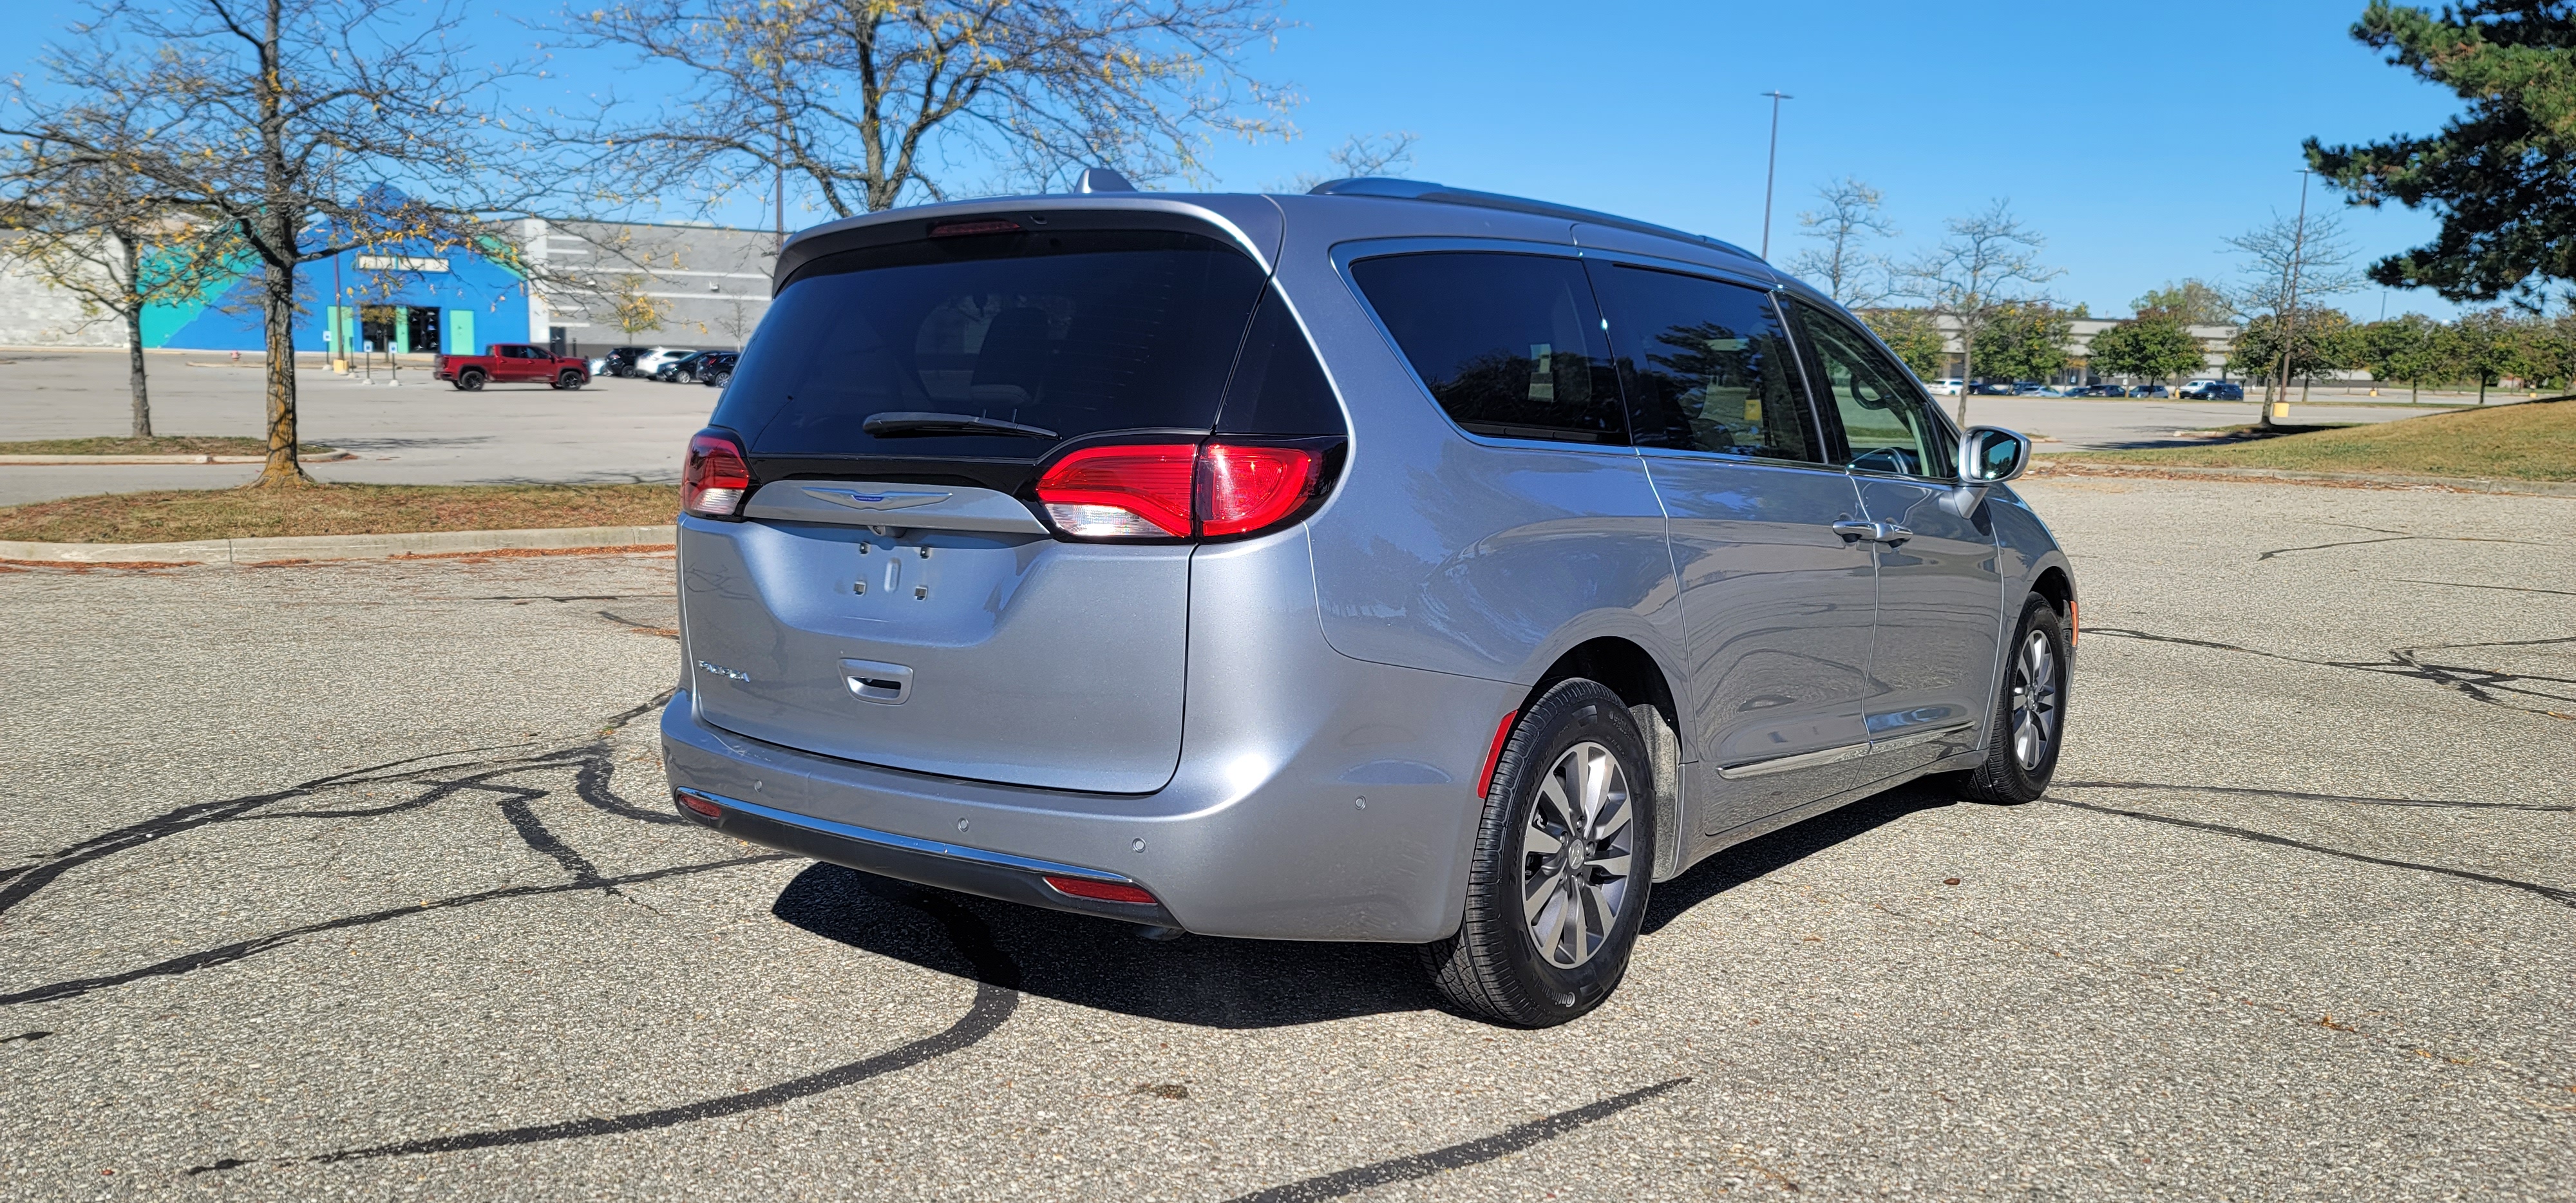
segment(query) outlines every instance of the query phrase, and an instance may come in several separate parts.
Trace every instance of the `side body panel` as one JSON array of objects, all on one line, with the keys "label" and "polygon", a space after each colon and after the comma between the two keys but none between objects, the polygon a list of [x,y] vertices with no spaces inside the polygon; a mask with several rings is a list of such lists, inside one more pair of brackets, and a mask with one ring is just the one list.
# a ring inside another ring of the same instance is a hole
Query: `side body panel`
[{"label": "side body panel", "polygon": [[1869,520],[1900,525],[1913,533],[1901,542],[1876,545],[1879,603],[1872,657],[1868,722],[1875,758],[1899,768],[1913,767],[1976,744],[1976,728],[1991,708],[2002,610],[1994,528],[1984,506],[1962,506],[1957,486],[1857,472],[1855,478]]},{"label": "side body panel", "polygon": [[1649,452],[1646,463],[1668,512],[1685,626],[1687,693],[1707,769],[1694,793],[1701,832],[1718,832],[1823,794],[1813,769],[1724,780],[1712,770],[1865,744],[1864,706],[1876,588],[1870,549],[1835,535],[1830,524],[1856,515],[1860,507],[1849,476],[1830,469],[1806,469],[1680,452]]}]

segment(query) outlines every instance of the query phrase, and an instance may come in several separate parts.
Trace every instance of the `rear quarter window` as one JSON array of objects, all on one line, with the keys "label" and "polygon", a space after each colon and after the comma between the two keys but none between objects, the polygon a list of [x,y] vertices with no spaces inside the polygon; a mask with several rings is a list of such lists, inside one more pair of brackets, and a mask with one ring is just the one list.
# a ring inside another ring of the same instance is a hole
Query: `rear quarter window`
[{"label": "rear quarter window", "polygon": [[1431,252],[1360,259],[1349,268],[1354,280],[1432,396],[1461,428],[1484,436],[1624,444],[1627,438],[1618,388],[1585,272],[1575,259],[1529,254],[1474,252]]}]

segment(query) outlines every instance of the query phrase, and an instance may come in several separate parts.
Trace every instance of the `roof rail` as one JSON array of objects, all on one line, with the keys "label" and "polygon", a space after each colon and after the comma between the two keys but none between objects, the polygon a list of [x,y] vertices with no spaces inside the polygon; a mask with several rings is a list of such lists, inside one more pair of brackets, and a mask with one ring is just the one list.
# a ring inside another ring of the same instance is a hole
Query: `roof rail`
[{"label": "roof rail", "polygon": [[1310,195],[1364,196],[1419,200],[1503,210],[1606,226],[1706,245],[1759,263],[1765,261],[1753,252],[1723,240],[1593,210],[1501,194],[1453,188],[1432,182],[1384,177],[1355,177],[1327,181],[1309,190]]}]

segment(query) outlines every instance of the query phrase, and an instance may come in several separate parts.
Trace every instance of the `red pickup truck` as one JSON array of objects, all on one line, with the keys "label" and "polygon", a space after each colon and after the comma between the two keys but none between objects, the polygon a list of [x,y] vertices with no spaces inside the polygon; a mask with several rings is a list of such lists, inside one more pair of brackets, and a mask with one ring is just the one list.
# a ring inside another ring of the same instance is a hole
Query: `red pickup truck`
[{"label": "red pickup truck", "polygon": [[451,382],[458,390],[477,391],[487,383],[545,383],[557,389],[578,389],[590,380],[588,362],[580,358],[553,355],[544,347],[526,344],[493,344],[481,355],[438,355],[435,360],[434,377]]}]

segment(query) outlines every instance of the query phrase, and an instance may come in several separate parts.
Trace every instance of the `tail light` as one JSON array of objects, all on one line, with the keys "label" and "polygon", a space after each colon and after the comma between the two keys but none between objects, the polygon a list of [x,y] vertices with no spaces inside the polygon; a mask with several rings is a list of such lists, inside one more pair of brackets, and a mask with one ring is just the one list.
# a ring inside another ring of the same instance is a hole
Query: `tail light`
[{"label": "tail light", "polygon": [[1061,532],[1079,538],[1181,538],[1243,535],[1270,528],[1300,510],[1316,493],[1325,456],[1318,447],[1206,443],[1105,446],[1081,449],[1056,462],[1041,477],[1034,491],[1050,519]]},{"label": "tail light", "polygon": [[751,484],[746,455],[739,441],[729,433],[708,429],[692,436],[684,466],[681,508],[684,513],[710,517],[734,518]]}]

